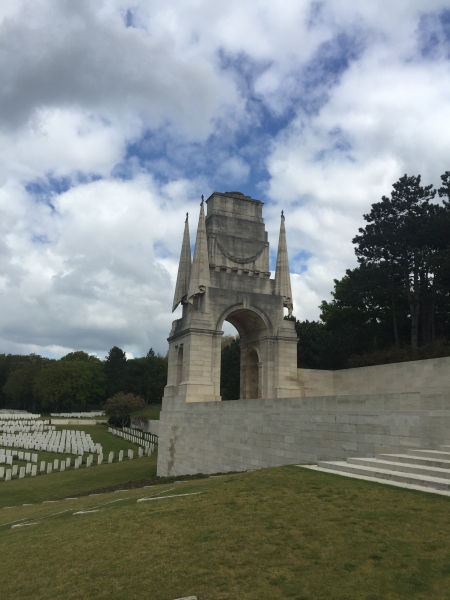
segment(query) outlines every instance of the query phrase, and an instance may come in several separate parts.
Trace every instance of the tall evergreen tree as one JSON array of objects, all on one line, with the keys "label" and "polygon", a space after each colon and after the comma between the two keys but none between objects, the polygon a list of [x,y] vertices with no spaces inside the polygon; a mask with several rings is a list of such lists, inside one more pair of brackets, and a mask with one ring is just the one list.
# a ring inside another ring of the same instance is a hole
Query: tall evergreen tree
[{"label": "tall evergreen tree", "polygon": [[411,330],[410,341],[412,348],[417,349],[419,342],[419,328],[421,323],[421,341],[425,344],[435,341],[436,300],[440,283],[439,281],[440,265],[447,251],[442,224],[442,220],[447,218],[447,208],[432,202],[436,194],[432,185],[421,187],[421,176],[404,176],[395,183],[390,198],[383,196],[381,202],[373,204],[370,213],[363,215],[368,224],[365,228],[359,228],[359,234],[352,241],[357,245],[355,250],[360,264],[382,267],[391,277],[391,286],[395,295],[397,287],[403,291],[408,303]]},{"label": "tall evergreen tree", "polygon": [[115,346],[109,351],[104,364],[104,370],[107,380],[107,394],[109,397],[119,392],[127,390],[127,361],[125,352],[116,346]]}]

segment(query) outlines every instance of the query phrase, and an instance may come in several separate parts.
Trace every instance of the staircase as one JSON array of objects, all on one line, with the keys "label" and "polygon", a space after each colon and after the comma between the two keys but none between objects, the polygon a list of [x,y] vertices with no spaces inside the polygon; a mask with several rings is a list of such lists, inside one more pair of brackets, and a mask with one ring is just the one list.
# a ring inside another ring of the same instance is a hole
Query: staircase
[{"label": "staircase", "polygon": [[373,458],[349,458],[345,461],[318,461],[317,466],[298,465],[309,469],[328,472],[354,478],[371,480],[396,486],[443,494],[450,496],[450,446],[439,446],[439,450],[421,449],[408,449],[406,454],[380,454]]}]

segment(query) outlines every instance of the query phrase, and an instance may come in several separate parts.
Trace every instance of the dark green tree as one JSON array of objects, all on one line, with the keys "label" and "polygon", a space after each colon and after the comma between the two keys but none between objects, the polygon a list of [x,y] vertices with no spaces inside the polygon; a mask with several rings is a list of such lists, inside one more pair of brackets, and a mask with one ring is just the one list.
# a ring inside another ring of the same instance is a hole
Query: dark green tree
[{"label": "dark green tree", "polygon": [[107,380],[107,395],[111,397],[118,392],[127,390],[127,360],[125,352],[116,346],[115,346],[109,351],[104,364],[104,370]]},{"label": "dark green tree", "polygon": [[164,393],[164,388],[167,382],[167,370],[168,362],[167,357],[163,357],[155,354],[152,349],[144,357],[133,359],[127,361],[127,390],[145,399],[146,403],[160,403]]},{"label": "dark green tree", "polygon": [[40,400],[43,407],[51,411],[55,411],[63,409],[71,409],[73,405],[84,406],[89,403],[95,388],[94,381],[94,373],[90,364],[82,361],[55,361],[41,369],[34,382],[33,391],[34,395]]},{"label": "dark green tree", "polygon": [[405,175],[394,184],[390,199],[384,195],[381,202],[373,204],[370,213],[363,216],[369,225],[361,229],[353,241],[356,245],[355,251],[361,265],[377,266],[390,274],[393,288],[401,289],[408,303],[410,326],[410,341],[412,349],[417,349],[419,342],[419,330],[421,322],[421,343],[426,344],[433,342],[436,336],[435,318],[436,314],[436,301],[440,285],[440,266],[448,250],[448,234],[445,242],[445,225],[448,213],[447,207],[432,202],[437,192],[432,185],[422,187],[420,175],[410,177]]},{"label": "dark green tree", "polygon": [[222,348],[221,357],[221,394],[223,400],[236,400],[240,398],[240,338],[235,338],[228,344]]},{"label": "dark green tree", "polygon": [[83,351],[75,351],[70,353],[69,353],[61,358],[62,361],[74,361],[85,362],[95,364],[102,364],[102,361],[98,357],[94,355],[90,355]]},{"label": "dark green tree", "polygon": [[143,407],[145,403],[143,399],[131,393],[127,394],[119,392],[107,400],[103,405],[106,414],[110,416],[109,422],[117,425],[121,427],[128,426],[130,420],[130,416],[133,411]]}]

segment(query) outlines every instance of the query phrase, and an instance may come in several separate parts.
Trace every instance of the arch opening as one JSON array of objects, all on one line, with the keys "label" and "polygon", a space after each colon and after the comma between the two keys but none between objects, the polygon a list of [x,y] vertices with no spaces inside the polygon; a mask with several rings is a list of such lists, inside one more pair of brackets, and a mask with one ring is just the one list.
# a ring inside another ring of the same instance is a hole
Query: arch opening
[{"label": "arch opening", "polygon": [[[264,361],[267,360],[268,328],[262,317],[253,309],[238,308],[225,316],[224,320],[234,326],[239,335],[239,373],[236,373],[237,360],[234,356],[234,363],[225,364],[223,350],[222,354],[221,369],[229,369],[234,364],[231,376],[236,381],[239,376],[239,392],[237,396],[237,387],[235,383],[234,398],[228,397],[223,393],[223,399],[253,399],[264,397],[266,385],[264,378]],[[221,388],[223,389],[227,374],[225,372],[221,374]]]},{"label": "arch opening", "polygon": [[180,345],[178,348],[176,364],[176,386],[178,387],[182,381],[183,379],[183,345]]}]

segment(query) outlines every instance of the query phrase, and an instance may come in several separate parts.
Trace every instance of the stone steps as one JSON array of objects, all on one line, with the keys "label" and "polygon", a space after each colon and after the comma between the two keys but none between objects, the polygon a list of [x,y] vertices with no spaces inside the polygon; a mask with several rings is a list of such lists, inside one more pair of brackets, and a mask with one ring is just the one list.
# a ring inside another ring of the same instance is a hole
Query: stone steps
[{"label": "stone steps", "polygon": [[450,480],[450,468],[445,468],[426,466],[420,464],[418,465],[399,462],[381,460],[378,458],[348,458],[347,463],[391,471],[397,471],[405,473],[412,473],[420,475],[427,475],[431,477],[436,477]]},{"label": "stone steps", "polygon": [[448,468],[450,469],[450,460],[441,460],[422,457],[416,457],[406,454],[380,454],[376,456],[378,459],[386,461],[394,461],[392,462],[411,464],[429,466],[429,467]]},{"label": "stone steps", "polygon": [[448,452],[443,451],[439,450],[421,449],[408,449],[407,454],[414,456],[430,458],[438,458],[444,460],[450,460],[450,451]]},{"label": "stone steps", "polygon": [[432,477],[425,475],[421,475],[390,470],[359,465],[352,465],[344,461],[319,461],[317,466],[335,472],[341,471],[358,475],[363,475],[388,481],[391,480],[402,483],[413,484],[436,489],[450,491],[450,481],[446,481],[440,478]]},{"label": "stone steps", "polygon": [[361,458],[355,457],[349,458],[345,461],[318,461],[317,467],[306,467],[316,470],[325,471],[346,476],[377,481],[383,483],[391,483],[396,486],[405,487],[450,495],[450,446],[440,446],[439,450],[423,449],[408,449],[406,454],[381,454],[374,457]]}]

